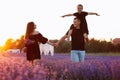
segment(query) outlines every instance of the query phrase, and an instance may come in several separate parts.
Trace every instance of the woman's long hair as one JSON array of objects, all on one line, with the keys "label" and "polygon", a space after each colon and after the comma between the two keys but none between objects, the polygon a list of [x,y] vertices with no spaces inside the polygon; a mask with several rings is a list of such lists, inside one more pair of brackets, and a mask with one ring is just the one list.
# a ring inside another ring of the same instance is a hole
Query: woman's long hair
[{"label": "woman's long hair", "polygon": [[29,22],[27,25],[25,36],[25,39],[27,39],[34,30],[35,29],[35,25],[34,22]]}]

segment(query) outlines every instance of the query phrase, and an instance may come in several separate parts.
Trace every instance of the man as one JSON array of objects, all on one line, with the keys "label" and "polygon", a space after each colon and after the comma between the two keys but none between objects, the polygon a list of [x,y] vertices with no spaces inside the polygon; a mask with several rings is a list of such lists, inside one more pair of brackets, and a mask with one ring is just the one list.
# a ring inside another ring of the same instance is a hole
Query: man
[{"label": "man", "polygon": [[60,39],[56,44],[57,47],[62,41],[64,41],[67,37],[68,39],[71,35],[71,44],[72,42],[71,47],[72,47],[71,50],[71,60],[75,62],[84,62],[85,52],[85,38],[87,37],[86,34],[81,28],[80,24],[81,22],[79,18],[74,18],[73,23],[73,29],[71,29],[68,31],[68,35],[65,35],[64,38]]}]

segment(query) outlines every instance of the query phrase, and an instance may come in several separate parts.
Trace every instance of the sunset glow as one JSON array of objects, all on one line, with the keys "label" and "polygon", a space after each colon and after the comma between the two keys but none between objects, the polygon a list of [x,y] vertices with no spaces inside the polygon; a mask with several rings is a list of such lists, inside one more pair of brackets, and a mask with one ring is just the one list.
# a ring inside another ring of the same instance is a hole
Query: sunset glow
[{"label": "sunset glow", "polygon": [[120,27],[119,20],[119,14],[120,12],[118,8],[120,6],[118,0],[117,1],[109,0],[102,1],[102,0],[97,1],[85,0],[72,0],[68,1],[62,0],[51,0],[53,1],[45,0],[42,1],[38,0],[4,0],[0,1],[0,8],[1,12],[0,17],[0,23],[1,27],[0,32],[0,46],[4,44],[5,41],[9,38],[17,39],[18,38],[25,33],[27,23],[30,21],[34,21],[35,22],[37,26],[37,30],[41,33],[46,37],[50,39],[60,39],[66,32],[69,28],[73,21],[73,17],[71,17],[61,18],[61,16],[65,14],[72,13],[76,12],[76,7],[78,4],[82,4],[83,6],[83,11],[92,12],[96,12],[100,14],[100,16],[88,15],[86,18],[88,23],[89,35],[90,38],[103,39],[109,41],[111,37],[112,38],[120,37],[119,28]]}]

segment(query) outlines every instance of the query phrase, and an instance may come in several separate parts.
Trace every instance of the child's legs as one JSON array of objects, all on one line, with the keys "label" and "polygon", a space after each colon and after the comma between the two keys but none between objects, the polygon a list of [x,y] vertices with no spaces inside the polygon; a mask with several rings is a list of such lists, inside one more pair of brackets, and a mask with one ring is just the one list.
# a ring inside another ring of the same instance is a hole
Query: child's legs
[{"label": "child's legs", "polygon": [[71,50],[71,60],[75,62],[79,62],[79,60],[78,51],[76,50]]},{"label": "child's legs", "polygon": [[80,62],[84,62],[85,55],[85,51],[81,51],[80,49],[79,54],[79,60]]}]

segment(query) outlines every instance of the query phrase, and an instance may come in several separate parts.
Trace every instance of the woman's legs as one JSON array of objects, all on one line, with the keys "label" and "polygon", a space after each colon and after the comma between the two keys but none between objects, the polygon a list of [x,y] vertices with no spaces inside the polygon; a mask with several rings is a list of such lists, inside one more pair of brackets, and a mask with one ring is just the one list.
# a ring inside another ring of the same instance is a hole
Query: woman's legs
[{"label": "woman's legs", "polygon": [[35,59],[33,62],[34,65],[38,65],[40,63],[40,59]]}]

